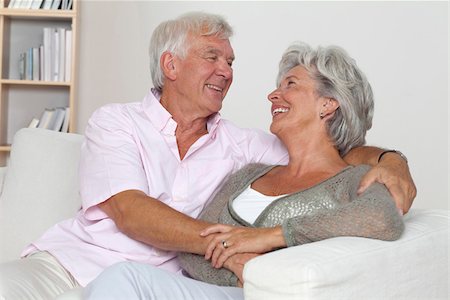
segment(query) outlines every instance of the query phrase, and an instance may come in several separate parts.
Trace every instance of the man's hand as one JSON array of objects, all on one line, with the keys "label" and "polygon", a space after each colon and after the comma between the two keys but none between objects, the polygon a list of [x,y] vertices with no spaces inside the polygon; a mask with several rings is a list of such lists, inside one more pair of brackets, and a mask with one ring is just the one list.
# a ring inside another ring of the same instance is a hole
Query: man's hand
[{"label": "man's hand", "polygon": [[261,254],[251,253],[240,253],[232,256],[225,261],[224,266],[226,268],[233,272],[238,278],[239,279],[238,284],[239,287],[242,287],[244,282],[243,277],[243,271],[245,263],[246,263],[253,258],[258,256]]},{"label": "man's hand", "polygon": [[413,181],[406,161],[397,154],[395,153],[385,153],[379,163],[372,167],[372,168],[362,179],[357,193],[361,193],[370,186],[373,182],[377,181],[385,185],[391,194],[400,213],[403,214],[408,212],[412,204],[417,192],[416,187]]}]

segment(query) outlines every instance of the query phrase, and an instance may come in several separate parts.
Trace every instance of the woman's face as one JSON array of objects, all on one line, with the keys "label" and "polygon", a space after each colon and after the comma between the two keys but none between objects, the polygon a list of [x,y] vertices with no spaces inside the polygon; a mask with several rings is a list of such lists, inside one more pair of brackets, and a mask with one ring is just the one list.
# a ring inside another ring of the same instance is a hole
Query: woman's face
[{"label": "woman's face", "polygon": [[322,104],[318,100],[319,98],[316,92],[315,82],[311,79],[307,70],[301,66],[296,66],[287,72],[283,78],[278,88],[268,95],[268,98],[272,103],[271,111],[272,115],[272,123],[270,127],[271,132],[279,136],[283,132],[290,134],[295,132],[312,129],[315,125],[320,124],[320,119],[319,115]]}]

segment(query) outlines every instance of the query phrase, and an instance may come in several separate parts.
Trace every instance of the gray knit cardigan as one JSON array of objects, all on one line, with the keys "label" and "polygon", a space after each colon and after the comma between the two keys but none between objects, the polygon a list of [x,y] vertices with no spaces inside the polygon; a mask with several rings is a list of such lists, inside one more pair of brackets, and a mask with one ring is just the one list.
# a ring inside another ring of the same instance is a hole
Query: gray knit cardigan
[{"label": "gray knit cardigan", "polygon": [[[383,240],[395,240],[399,238],[404,228],[402,218],[398,213],[392,197],[384,185],[377,183],[372,184],[363,194],[357,196],[357,190],[361,178],[371,167],[363,165],[346,168],[336,175],[312,187],[277,199],[264,209],[252,225],[238,216],[231,205],[234,199],[241,193],[254,181],[268,172],[274,167],[261,164],[250,164],[231,176],[208,206],[204,209],[199,218],[209,222],[251,227],[271,227],[281,225],[284,237],[288,247],[300,245],[338,236],[353,236],[371,238]],[[218,269],[211,267],[210,261],[206,261],[203,256],[189,253],[180,253],[178,257],[184,272],[192,278],[206,282],[224,286],[236,286],[237,278],[232,272],[224,268]]]}]

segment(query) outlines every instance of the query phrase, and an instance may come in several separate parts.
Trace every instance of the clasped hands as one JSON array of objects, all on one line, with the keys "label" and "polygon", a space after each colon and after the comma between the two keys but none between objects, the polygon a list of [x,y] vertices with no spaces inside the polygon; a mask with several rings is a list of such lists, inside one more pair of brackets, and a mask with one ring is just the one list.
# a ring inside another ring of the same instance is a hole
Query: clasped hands
[{"label": "clasped hands", "polygon": [[271,228],[260,228],[238,227],[220,224],[216,224],[209,227],[202,231],[200,235],[204,237],[213,235],[206,249],[205,255],[205,259],[210,260],[213,267],[218,268],[225,267],[233,272],[239,279],[240,283],[243,283],[242,273],[245,263],[251,259],[259,255],[270,251],[283,245],[285,240],[282,236],[282,231],[280,226]]}]

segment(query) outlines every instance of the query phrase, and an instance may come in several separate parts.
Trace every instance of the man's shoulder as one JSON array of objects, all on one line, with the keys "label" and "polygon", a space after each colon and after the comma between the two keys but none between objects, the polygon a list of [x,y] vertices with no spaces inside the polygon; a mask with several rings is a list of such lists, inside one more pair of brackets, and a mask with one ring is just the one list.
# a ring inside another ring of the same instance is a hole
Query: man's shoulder
[{"label": "man's shoulder", "polygon": [[92,117],[102,117],[118,115],[125,115],[129,113],[129,111],[137,108],[142,104],[138,102],[129,102],[127,103],[112,103],[106,104],[96,109],[93,114]]},{"label": "man's shoulder", "polygon": [[129,103],[112,103],[104,105],[96,109],[93,113],[89,119],[87,128],[86,129],[86,134],[94,128],[99,129],[101,128],[108,131],[112,131],[116,130],[127,131],[131,130],[133,122],[134,116],[133,112],[139,109],[139,102],[131,102]]}]

